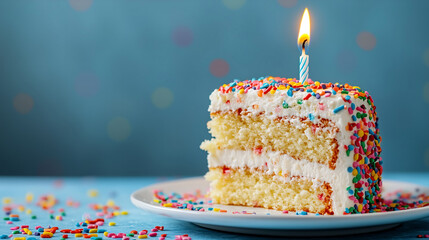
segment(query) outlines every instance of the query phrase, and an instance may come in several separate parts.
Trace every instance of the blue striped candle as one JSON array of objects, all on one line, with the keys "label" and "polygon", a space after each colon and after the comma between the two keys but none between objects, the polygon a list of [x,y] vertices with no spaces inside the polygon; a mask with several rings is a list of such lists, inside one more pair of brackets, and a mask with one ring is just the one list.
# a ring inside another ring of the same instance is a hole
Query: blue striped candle
[{"label": "blue striped candle", "polygon": [[302,54],[300,57],[299,71],[300,77],[300,82],[303,83],[308,80],[309,66],[309,56],[305,54],[304,50]]}]

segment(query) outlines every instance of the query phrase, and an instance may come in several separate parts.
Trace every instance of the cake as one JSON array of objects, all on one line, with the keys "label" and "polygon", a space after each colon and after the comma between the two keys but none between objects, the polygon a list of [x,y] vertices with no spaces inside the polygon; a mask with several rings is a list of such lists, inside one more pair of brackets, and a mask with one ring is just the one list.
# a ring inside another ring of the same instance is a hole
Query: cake
[{"label": "cake", "polygon": [[258,207],[287,211],[335,215],[374,212],[381,203],[382,165],[379,129],[375,105],[369,93],[355,86],[314,82],[309,80],[302,85],[297,79],[274,77],[261,77],[263,78],[241,81],[237,80],[221,86],[210,95],[210,103],[209,110],[211,119],[207,124],[213,139],[202,142],[201,149],[208,151],[208,164],[209,170],[205,177],[210,183],[209,196],[214,203]]}]

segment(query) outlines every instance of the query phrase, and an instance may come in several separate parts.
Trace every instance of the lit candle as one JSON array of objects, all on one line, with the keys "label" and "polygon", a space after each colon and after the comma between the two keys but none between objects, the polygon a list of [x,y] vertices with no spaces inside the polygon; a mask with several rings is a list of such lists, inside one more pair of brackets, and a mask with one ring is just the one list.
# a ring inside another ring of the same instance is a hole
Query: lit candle
[{"label": "lit candle", "polygon": [[303,83],[308,80],[309,72],[309,56],[305,54],[306,47],[307,48],[308,48],[310,41],[310,18],[309,13],[307,8],[306,8],[303,14],[300,26],[300,28],[298,37],[298,41],[297,41],[299,49],[302,50],[302,54],[300,57],[299,72],[300,70],[300,82]]}]

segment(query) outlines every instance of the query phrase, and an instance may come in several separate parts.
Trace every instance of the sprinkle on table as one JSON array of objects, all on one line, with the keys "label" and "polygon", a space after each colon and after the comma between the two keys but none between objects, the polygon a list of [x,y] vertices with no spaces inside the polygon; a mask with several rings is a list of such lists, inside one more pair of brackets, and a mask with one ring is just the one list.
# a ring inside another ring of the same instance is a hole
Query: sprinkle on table
[{"label": "sprinkle on table", "polygon": [[[108,218],[120,216],[126,216],[130,213],[124,210],[120,211],[120,207],[115,204],[113,200],[109,200],[106,205],[98,204],[90,204],[89,207],[94,211],[97,218],[90,218],[91,214],[87,213],[83,214],[83,221],[71,224],[69,227],[61,228],[54,226],[60,220],[65,220],[66,212],[67,208],[62,208],[56,209],[59,200],[53,195],[41,195],[37,203],[41,210],[46,212],[46,216],[55,216],[54,219],[48,218],[52,225],[43,226],[37,222],[35,215],[27,216],[26,220],[30,221],[31,225],[26,223],[17,225],[21,220],[19,215],[14,212],[23,212],[26,206],[14,204],[11,198],[3,198],[3,211],[6,216],[2,218],[6,223],[17,224],[8,228],[12,231],[5,234],[0,234],[0,239],[27,240],[33,240],[58,237],[61,240],[65,240],[71,237],[95,240],[102,240],[103,238],[120,238],[123,240],[142,239],[150,237],[157,237],[162,240],[166,239],[167,234],[163,232],[166,227],[159,225],[149,228],[150,232],[146,229],[141,229],[137,230],[133,229],[126,233],[121,232],[117,233],[108,231],[115,229],[116,222],[110,222],[107,224],[109,228],[108,230],[100,228]],[[182,235],[177,235],[175,239],[188,240],[192,239],[186,234]],[[80,204],[74,200],[72,205],[68,200],[66,205],[71,208],[76,208]],[[27,193],[25,200],[28,205],[33,204]]]}]

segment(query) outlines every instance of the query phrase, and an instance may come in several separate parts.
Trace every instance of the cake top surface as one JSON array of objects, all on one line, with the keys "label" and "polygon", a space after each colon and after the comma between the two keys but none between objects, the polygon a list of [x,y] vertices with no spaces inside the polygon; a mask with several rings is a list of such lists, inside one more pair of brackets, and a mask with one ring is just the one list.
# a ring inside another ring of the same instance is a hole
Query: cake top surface
[{"label": "cake top surface", "polygon": [[[372,97],[367,91],[363,91],[360,87],[347,84],[331,83],[325,83],[315,82],[309,79],[304,83],[300,83],[296,78],[269,77],[261,77],[257,79],[245,80],[241,81],[237,79],[228,84],[224,84],[216,90],[221,94],[233,94],[240,98],[240,95],[245,96],[250,94],[257,98],[260,97],[263,102],[263,98],[266,95],[276,95],[287,96],[294,99],[296,98],[299,104],[307,100],[318,101],[329,100],[337,105],[331,110],[335,115],[343,110],[352,111],[347,108],[352,107],[354,111],[356,106],[362,114],[370,114],[372,118],[376,119],[376,110]],[[289,100],[285,100],[284,105],[290,105]],[[228,105],[233,107],[232,103]],[[362,105],[364,102],[366,106]],[[290,111],[290,106],[288,107]]]},{"label": "cake top surface", "polygon": [[315,82],[309,79],[304,83],[300,83],[296,78],[288,78],[274,77],[268,76],[270,77],[263,77],[256,79],[254,78],[250,80],[235,80],[231,83],[220,86],[218,90],[223,93],[234,92],[245,94],[250,90],[258,91],[258,95],[261,97],[266,94],[270,93],[273,94],[277,91],[287,91],[288,96],[292,96],[294,92],[307,92],[308,94],[305,100],[314,97],[318,99],[322,97],[328,97],[339,94],[348,100],[352,97],[370,101],[369,105],[373,105],[373,100],[367,91],[363,91],[357,86],[352,86],[348,84],[330,83],[325,83]]}]

